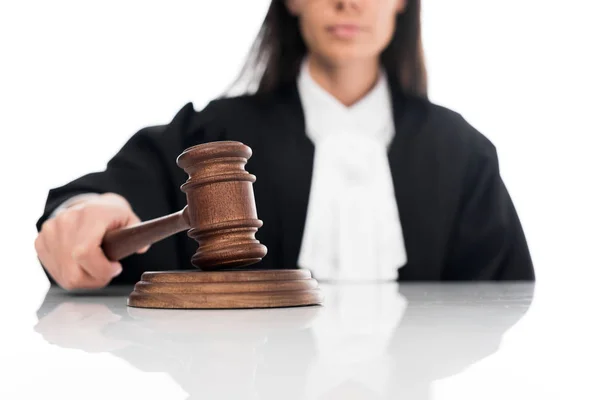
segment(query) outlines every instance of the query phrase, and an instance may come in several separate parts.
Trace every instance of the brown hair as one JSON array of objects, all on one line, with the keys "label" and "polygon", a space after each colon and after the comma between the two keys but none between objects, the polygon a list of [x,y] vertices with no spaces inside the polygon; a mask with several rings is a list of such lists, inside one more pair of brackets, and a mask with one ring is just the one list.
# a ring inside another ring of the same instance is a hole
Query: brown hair
[{"label": "brown hair", "polygon": [[[284,85],[294,82],[299,72],[302,61],[306,54],[307,48],[301,36],[297,17],[293,16],[288,10],[285,4],[285,0],[272,0],[266,16],[244,66],[238,78],[238,83],[243,75],[250,74],[258,84],[256,89],[257,93],[271,92]],[[406,0],[407,4],[403,13],[399,13],[396,18],[396,27],[392,39],[381,55],[381,62],[388,75],[391,84],[395,85],[405,93],[427,98],[427,74],[421,36],[421,0]],[[261,75],[258,79],[256,74]]]}]

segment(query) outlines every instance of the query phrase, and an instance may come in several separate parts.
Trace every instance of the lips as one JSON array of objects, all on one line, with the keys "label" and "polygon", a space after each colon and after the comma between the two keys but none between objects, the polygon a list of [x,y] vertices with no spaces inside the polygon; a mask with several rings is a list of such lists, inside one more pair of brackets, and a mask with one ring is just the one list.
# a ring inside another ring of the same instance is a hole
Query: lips
[{"label": "lips", "polygon": [[338,24],[332,25],[327,27],[327,31],[331,34],[338,38],[343,39],[350,39],[356,37],[362,30],[360,26],[353,24]]}]

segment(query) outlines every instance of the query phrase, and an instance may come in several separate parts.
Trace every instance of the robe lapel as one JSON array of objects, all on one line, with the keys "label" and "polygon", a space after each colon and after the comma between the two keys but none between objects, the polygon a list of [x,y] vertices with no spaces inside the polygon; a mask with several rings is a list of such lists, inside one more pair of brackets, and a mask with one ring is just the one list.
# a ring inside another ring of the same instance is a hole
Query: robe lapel
[{"label": "robe lapel", "polygon": [[271,158],[270,163],[273,167],[273,174],[276,178],[278,211],[281,236],[280,241],[284,264],[281,268],[297,268],[297,262],[302,242],[313,174],[314,146],[312,142],[306,135],[304,116],[297,87],[293,84],[285,87],[279,91],[272,104],[269,130],[272,136],[271,144]]},{"label": "robe lapel", "polygon": [[403,232],[407,257],[407,263],[400,271],[400,277],[404,276],[419,262],[415,258],[419,256],[415,248],[418,237],[414,232],[417,220],[413,211],[418,205],[418,193],[415,193],[415,188],[418,177],[414,175],[412,167],[414,155],[411,150],[413,139],[413,133],[407,120],[405,99],[399,91],[391,90],[394,115],[395,134],[388,151],[388,157],[394,186],[394,190]]},{"label": "robe lapel", "polygon": [[430,139],[427,123],[427,110],[420,101],[408,98],[394,87],[391,91],[394,110],[395,135],[388,152],[396,199],[402,226],[407,256],[407,264],[399,270],[399,280],[417,278],[426,280],[439,278],[440,259],[443,258],[442,249],[437,231],[441,228],[436,222],[442,222],[438,210],[437,203],[444,200],[440,198],[438,174],[436,172],[436,154]]}]

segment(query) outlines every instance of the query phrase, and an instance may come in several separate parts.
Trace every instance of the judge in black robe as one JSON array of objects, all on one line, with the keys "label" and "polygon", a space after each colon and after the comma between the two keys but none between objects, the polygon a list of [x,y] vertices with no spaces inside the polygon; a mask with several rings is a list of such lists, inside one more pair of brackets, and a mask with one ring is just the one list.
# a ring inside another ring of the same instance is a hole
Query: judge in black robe
[{"label": "judge in black robe", "polygon": [[[387,153],[406,247],[407,264],[398,270],[398,281],[533,280],[535,275],[525,236],[513,203],[500,175],[497,153],[493,144],[457,113],[417,96],[410,95],[391,85],[395,130],[395,135]],[[180,189],[188,175],[174,163],[177,157],[185,148],[202,143],[223,140],[241,141],[254,151],[245,168],[257,177],[254,188],[258,216],[264,223],[255,237],[268,247],[268,254],[255,268],[273,269],[296,268],[305,224],[313,168],[314,146],[305,132],[303,111],[296,83],[286,84],[271,92],[217,99],[198,112],[191,103],[184,106],[169,124],[144,128],[137,132],[108,163],[106,170],[86,175],[63,186],[50,190],[43,214],[36,223],[38,231],[56,207],[72,196],[83,193],[117,192],[129,201],[135,213],[144,221],[180,210],[186,205],[186,196]],[[183,232],[154,244],[147,253],[132,255],[122,260],[123,270],[111,283],[135,283],[144,271],[191,269],[190,260],[198,245]]]}]

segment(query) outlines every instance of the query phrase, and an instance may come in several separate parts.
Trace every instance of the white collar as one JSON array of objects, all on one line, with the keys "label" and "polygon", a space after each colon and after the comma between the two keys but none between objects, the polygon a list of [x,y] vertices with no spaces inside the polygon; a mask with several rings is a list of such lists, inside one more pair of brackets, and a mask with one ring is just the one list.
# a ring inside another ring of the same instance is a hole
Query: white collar
[{"label": "white collar", "polygon": [[305,116],[307,134],[314,143],[322,138],[324,134],[369,134],[375,139],[384,143],[387,148],[391,142],[394,131],[393,110],[391,97],[386,74],[384,70],[380,69],[379,77],[374,87],[361,99],[351,106],[346,106],[319,85],[311,76],[307,60],[303,61],[297,81],[298,88]]},{"label": "white collar", "polygon": [[376,281],[397,279],[397,269],[405,264],[406,256],[392,179],[386,152],[394,134],[393,110],[386,77],[382,70],[378,81],[371,91],[351,107],[346,107],[312,80],[306,59],[302,66],[297,82],[305,118],[306,134],[315,143],[315,152],[312,181],[303,239],[298,262],[298,266],[312,270],[318,280]]}]

